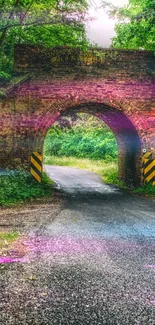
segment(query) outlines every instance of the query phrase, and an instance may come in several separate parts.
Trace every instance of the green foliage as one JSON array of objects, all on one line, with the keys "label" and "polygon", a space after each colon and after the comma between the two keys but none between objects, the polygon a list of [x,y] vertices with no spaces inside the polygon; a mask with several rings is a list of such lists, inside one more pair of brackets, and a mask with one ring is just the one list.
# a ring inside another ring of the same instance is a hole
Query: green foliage
[{"label": "green foliage", "polygon": [[0,0],[0,69],[8,73],[12,73],[13,66],[14,48],[15,43],[21,44],[25,43],[43,45],[46,47],[52,47],[64,45],[74,47],[79,47],[84,49],[88,47],[88,42],[86,37],[84,25],[85,15],[88,5],[86,0],[65,0],[61,1],[53,0],[5,0],[7,1]]},{"label": "green foliage", "polygon": [[31,44],[44,45],[45,47],[66,46],[75,47],[86,48],[88,47],[88,43],[86,39],[85,32],[83,25],[80,25],[75,28],[74,29],[72,25],[68,25],[56,24],[58,25],[42,26],[33,26],[28,28],[27,30],[21,31],[20,35],[21,39],[20,38],[20,43],[26,43]]},{"label": "green foliage", "polygon": [[0,71],[0,86],[2,86],[2,87],[6,85],[9,80],[10,80],[11,76],[7,73],[3,71]]},{"label": "green foliage", "polygon": [[44,173],[42,183],[37,183],[37,182],[29,173],[20,171],[11,171],[6,174],[6,173],[0,175],[0,205],[8,205],[23,202],[27,200],[28,200],[40,197],[48,196],[52,194],[52,182]]},{"label": "green foliage", "polygon": [[7,73],[3,71],[0,71],[0,79],[5,80],[9,80],[10,79],[10,75]]},{"label": "green foliage", "polygon": [[137,188],[134,190],[134,193],[137,193],[142,195],[155,196],[155,186],[154,186],[150,183],[146,183],[144,186]]},{"label": "green foliage", "polygon": [[110,15],[118,18],[119,22],[116,26],[115,31],[116,29],[116,37],[114,37],[112,43],[112,47],[118,48],[131,49],[140,49],[142,48],[146,50],[155,50],[155,0],[129,0],[128,6],[120,7],[116,7],[103,1],[104,7],[108,6]]},{"label": "green foliage", "polygon": [[106,179],[107,183],[114,184],[115,184],[122,188],[126,188],[128,187],[124,184],[125,183],[121,181],[118,176],[118,170],[114,170],[113,172],[113,170],[109,173],[108,174]]},{"label": "green foliage", "polygon": [[108,161],[117,158],[117,145],[116,140],[111,130],[101,121],[93,117],[88,117],[86,113],[83,118],[79,114],[75,120],[64,120],[60,122],[49,130],[45,139],[44,146],[44,154],[47,156],[55,155],[60,157],[64,156],[69,157],[85,158],[96,159],[104,159]]},{"label": "green foliage", "polygon": [[3,240],[3,241],[7,241],[9,243],[15,240],[19,237],[19,233],[16,231],[14,232],[0,233],[0,241]]},{"label": "green foliage", "polygon": [[3,98],[7,97],[7,96],[4,90],[0,89],[0,102]]},{"label": "green foliage", "polygon": [[0,232],[0,246],[1,254],[5,256],[6,256],[6,254],[11,247],[12,244],[20,237],[20,233],[16,231],[13,231],[9,232]]}]

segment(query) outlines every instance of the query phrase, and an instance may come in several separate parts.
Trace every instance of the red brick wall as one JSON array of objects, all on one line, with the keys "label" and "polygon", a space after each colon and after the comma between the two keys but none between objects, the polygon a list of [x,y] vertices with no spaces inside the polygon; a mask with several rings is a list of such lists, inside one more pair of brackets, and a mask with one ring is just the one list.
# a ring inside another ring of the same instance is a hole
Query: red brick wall
[{"label": "red brick wall", "polygon": [[32,151],[38,150],[42,151],[44,137],[48,129],[59,115],[68,110],[81,110],[98,116],[110,126],[114,133],[118,142],[119,154],[119,170],[120,178],[129,183],[132,182],[139,184],[140,180],[140,170],[141,150],[145,148],[155,153],[155,66],[154,53],[147,51],[136,51],[102,50],[97,51],[91,50],[85,53],[65,48],[47,49],[37,47],[21,46],[15,47],[15,71],[22,73],[30,72],[30,79],[10,93],[7,98],[1,104],[0,114],[1,114],[2,127],[0,132],[1,138],[1,166],[18,165],[29,168],[30,156]]}]

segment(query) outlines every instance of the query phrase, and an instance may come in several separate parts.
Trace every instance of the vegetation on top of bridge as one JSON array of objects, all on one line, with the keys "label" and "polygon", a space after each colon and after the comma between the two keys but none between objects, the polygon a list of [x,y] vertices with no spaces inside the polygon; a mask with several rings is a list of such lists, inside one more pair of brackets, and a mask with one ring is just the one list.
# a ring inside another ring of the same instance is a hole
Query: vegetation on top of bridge
[{"label": "vegetation on top of bridge", "polygon": [[8,78],[6,74],[12,74],[13,70],[14,50],[14,43],[24,44],[22,43],[31,44],[44,45],[45,47],[66,46],[85,48],[88,47],[89,42],[86,37],[84,23],[88,7],[88,4],[86,0],[67,0],[63,1],[49,0],[13,0],[15,1],[6,0],[0,2],[1,21],[0,24],[0,71],[6,72],[4,77]]},{"label": "vegetation on top of bridge", "polygon": [[[88,68],[89,73],[89,65],[100,69],[114,71],[117,75],[116,71],[120,70],[126,73],[127,69],[129,74],[132,68],[132,74],[136,73],[136,71],[143,75],[155,73],[154,55],[154,51],[111,49],[106,49],[94,47],[90,47],[85,50],[78,48],[73,48],[69,46],[60,46],[48,48],[38,45],[15,44],[15,61],[14,68],[16,72],[26,71],[30,71],[32,73],[36,71],[42,73],[42,70],[46,71],[49,75],[51,71],[53,74],[52,68],[55,67],[60,70],[66,67],[78,69],[79,73],[84,73],[84,67]],[[79,67],[83,68],[83,71],[81,68],[79,71]],[[133,62],[134,64],[134,72],[133,69]],[[139,63],[141,60],[141,66]],[[97,74],[97,70],[95,70]]]},{"label": "vegetation on top of bridge", "polygon": [[13,0],[15,1],[6,0],[0,2],[1,21],[0,22],[0,97],[3,99],[8,95],[7,88],[9,88],[14,84],[15,80],[18,76],[14,78],[14,46],[16,43],[20,44],[43,45],[48,48],[58,46],[63,46],[78,47],[84,49],[88,48],[89,43],[86,36],[84,24],[88,7],[87,0],[67,0],[63,1],[49,0]]},{"label": "vegetation on top of bridge", "polygon": [[[90,45],[86,35],[84,22],[88,19],[87,14],[90,3],[86,0],[67,0],[63,1],[49,0],[25,0],[6,0],[0,2],[1,21],[0,24],[0,68],[1,74],[4,84],[13,72],[14,50],[14,44],[42,45],[48,48],[60,46],[66,47],[77,48],[84,50],[88,49]],[[116,25],[116,35],[112,42],[111,48],[128,49],[136,49],[155,50],[155,34],[154,25],[155,13],[154,0],[130,0],[128,5],[119,8],[102,0],[101,3],[110,8],[110,14],[117,17],[121,23]],[[104,59],[104,55],[97,48],[96,56],[98,60]]]}]

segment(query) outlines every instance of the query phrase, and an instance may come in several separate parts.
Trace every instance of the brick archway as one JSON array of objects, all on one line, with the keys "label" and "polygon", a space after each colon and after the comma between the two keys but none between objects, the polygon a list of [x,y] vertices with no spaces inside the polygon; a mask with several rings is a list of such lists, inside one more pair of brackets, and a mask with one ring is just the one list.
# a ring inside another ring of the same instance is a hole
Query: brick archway
[{"label": "brick archway", "polygon": [[143,149],[155,155],[155,67],[154,52],[148,51],[134,51],[99,49],[91,49],[86,52],[77,51],[67,48],[59,48],[47,49],[37,46],[17,45],[15,48],[15,72],[24,75],[24,83],[15,84],[7,94],[6,98],[0,102],[0,120],[1,124],[0,137],[0,168],[15,168],[20,167],[29,169],[31,153],[35,150],[42,150],[44,138],[47,130],[58,117],[66,111],[77,109],[83,109],[90,114],[94,114],[105,122],[112,130],[117,140],[119,151],[119,172],[120,178],[128,184],[140,184],[141,164]]}]

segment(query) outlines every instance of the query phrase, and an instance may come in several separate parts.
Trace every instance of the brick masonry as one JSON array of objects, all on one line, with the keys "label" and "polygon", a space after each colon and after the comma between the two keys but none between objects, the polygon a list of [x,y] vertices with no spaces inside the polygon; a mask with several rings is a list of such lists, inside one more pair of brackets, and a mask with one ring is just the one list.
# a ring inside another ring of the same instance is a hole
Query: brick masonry
[{"label": "brick masonry", "polygon": [[29,169],[30,165],[30,157],[32,152],[37,151],[42,152],[43,148],[44,138],[48,129],[61,114],[77,111],[86,112],[95,115],[104,121],[112,130],[116,138],[118,144],[119,158],[119,178],[129,184],[139,185],[141,177],[140,173],[142,152],[144,148],[155,155],[155,56],[154,52],[148,51],[135,51],[100,49],[98,50],[93,49],[83,52],[77,49],[73,49],[65,47],[61,48],[47,49],[38,46],[18,45],[15,48],[15,72],[23,75],[30,74],[25,82],[13,88],[6,98],[0,103],[0,117],[1,121],[0,140],[0,167],[5,168],[16,168],[20,167]]}]

